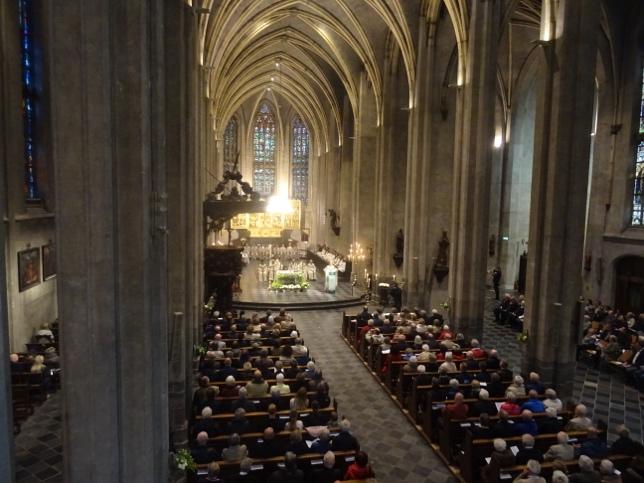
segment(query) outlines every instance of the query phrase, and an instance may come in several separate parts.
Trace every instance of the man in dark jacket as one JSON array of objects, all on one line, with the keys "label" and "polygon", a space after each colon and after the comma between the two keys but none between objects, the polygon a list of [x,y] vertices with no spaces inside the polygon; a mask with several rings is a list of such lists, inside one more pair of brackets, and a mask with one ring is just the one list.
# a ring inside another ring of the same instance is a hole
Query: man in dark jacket
[{"label": "man in dark jacket", "polygon": [[522,446],[519,450],[515,456],[515,464],[520,465],[525,465],[530,460],[536,460],[539,462],[543,462],[543,454],[538,450],[534,448],[535,443],[535,439],[532,435],[528,434],[524,434],[522,437]]},{"label": "man in dark jacket", "polygon": [[335,468],[335,457],[334,452],[328,451],[324,454],[323,463],[323,467],[318,469],[314,470],[312,475],[313,483],[335,483],[335,481],[342,481],[343,477],[342,470]]},{"label": "man in dark jacket", "polygon": [[304,483],[304,474],[302,470],[298,469],[297,464],[297,458],[295,454],[291,452],[287,452],[285,456],[284,468],[280,468],[273,472],[268,479],[268,483]]},{"label": "man in dark jacket", "polygon": [[358,450],[359,446],[358,442],[354,436],[350,434],[350,423],[348,419],[343,419],[339,424],[340,429],[340,433],[332,439],[331,447],[333,451],[347,451]]},{"label": "man in dark jacket", "polygon": [[254,458],[261,459],[271,458],[279,456],[282,452],[282,451],[275,439],[275,433],[273,428],[269,427],[264,430],[262,439],[257,441],[256,445],[251,450],[251,454]]}]

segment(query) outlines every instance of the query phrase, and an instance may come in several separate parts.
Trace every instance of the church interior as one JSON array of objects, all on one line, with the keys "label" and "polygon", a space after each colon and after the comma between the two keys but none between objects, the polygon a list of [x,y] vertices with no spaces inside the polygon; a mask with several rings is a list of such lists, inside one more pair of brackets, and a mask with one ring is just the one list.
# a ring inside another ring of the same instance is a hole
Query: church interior
[{"label": "church interior", "polygon": [[427,482],[644,482],[644,3],[640,0],[7,0],[0,3],[0,213],[0,474],[1,482]]}]

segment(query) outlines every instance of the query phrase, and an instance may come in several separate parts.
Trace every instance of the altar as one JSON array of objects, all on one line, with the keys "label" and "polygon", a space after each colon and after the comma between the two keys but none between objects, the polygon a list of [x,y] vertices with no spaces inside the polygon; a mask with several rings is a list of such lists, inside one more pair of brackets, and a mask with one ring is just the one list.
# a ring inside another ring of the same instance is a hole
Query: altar
[{"label": "altar", "polygon": [[300,272],[292,270],[276,270],[274,279],[271,283],[269,288],[272,290],[285,291],[305,291],[310,287],[310,283],[306,279],[305,275]]}]

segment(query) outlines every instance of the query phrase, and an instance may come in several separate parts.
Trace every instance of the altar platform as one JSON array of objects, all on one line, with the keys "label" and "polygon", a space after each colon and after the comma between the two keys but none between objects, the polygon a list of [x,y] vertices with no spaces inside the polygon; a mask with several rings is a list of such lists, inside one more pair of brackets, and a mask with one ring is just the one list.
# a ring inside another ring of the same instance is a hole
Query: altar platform
[{"label": "altar platform", "polygon": [[258,282],[257,271],[259,262],[252,260],[243,268],[240,285],[243,292],[233,294],[233,308],[245,310],[276,309],[283,307],[291,311],[339,308],[354,306],[360,304],[362,299],[358,290],[353,291],[350,282],[339,281],[335,294],[324,292],[324,273],[317,268],[317,281],[310,281],[311,287],[303,292],[294,292],[288,291],[280,292],[268,289],[268,282]]}]

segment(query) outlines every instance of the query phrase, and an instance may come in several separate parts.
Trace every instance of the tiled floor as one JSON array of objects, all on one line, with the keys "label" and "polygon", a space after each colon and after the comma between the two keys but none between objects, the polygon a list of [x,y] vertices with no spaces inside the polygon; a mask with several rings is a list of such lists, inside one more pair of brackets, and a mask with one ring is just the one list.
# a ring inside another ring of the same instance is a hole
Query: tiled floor
[{"label": "tiled floor", "polygon": [[[616,438],[615,429],[620,424],[625,424],[630,431],[633,438],[641,441],[644,434],[644,393],[640,393],[632,386],[624,384],[621,374],[599,371],[590,367],[583,363],[578,363],[575,371],[573,391],[573,397],[587,406],[592,413],[595,421],[602,420],[608,424],[608,438],[610,443]],[[495,323],[492,313],[493,302],[490,297],[484,328],[484,344],[494,341],[502,357],[507,359],[513,371],[519,371],[521,363],[521,351],[520,344],[516,338],[517,333],[506,327]]]},{"label": "tiled floor", "polygon": [[[377,383],[354,353],[345,344],[340,337],[341,311],[296,312],[296,322],[312,354],[321,366],[339,405],[339,412],[351,420],[354,433],[370,456],[379,481],[388,482],[445,482],[454,480],[446,468]],[[51,397],[23,426],[21,434],[16,437],[16,482],[60,482],[62,464],[60,430],[60,404],[58,394]],[[609,439],[614,439],[614,429],[618,424],[625,423],[635,438],[641,440],[644,432],[644,395],[629,386],[625,386],[619,377],[595,370],[579,364],[576,370],[574,384],[574,395],[590,408],[595,419],[604,419],[609,425]],[[493,341],[515,371],[521,366],[521,351],[514,332],[493,322],[488,314],[484,330],[484,341]]]},{"label": "tiled floor", "polygon": [[62,482],[62,454],[61,423],[60,392],[52,396],[36,410],[34,415],[29,418],[22,426],[20,434],[15,438],[15,459],[16,481],[22,483],[42,482],[55,483]]}]

